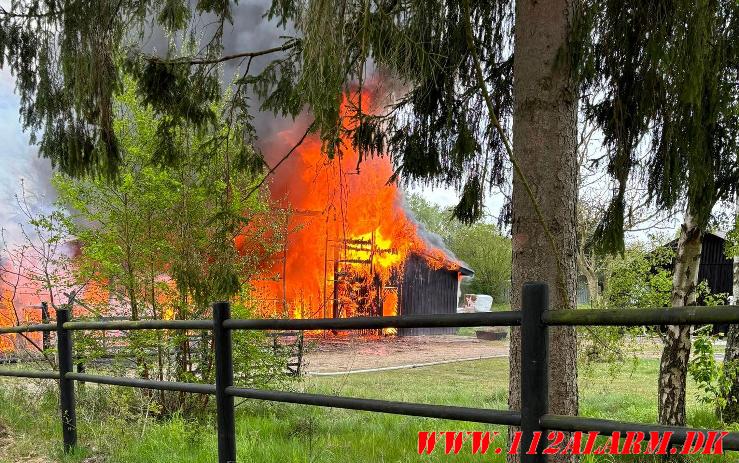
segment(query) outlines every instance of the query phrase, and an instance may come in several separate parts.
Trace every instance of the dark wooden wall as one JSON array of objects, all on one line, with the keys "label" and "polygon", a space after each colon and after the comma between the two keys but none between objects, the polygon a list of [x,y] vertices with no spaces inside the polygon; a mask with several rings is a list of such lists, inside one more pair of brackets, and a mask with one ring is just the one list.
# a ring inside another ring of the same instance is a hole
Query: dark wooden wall
[{"label": "dark wooden wall", "polygon": [[[731,296],[732,290],[733,268],[733,261],[725,256],[724,252],[725,246],[725,239],[712,233],[705,233],[703,237],[701,257],[699,269],[698,282],[706,281],[712,294],[726,293]],[[676,252],[678,240],[676,238],[665,246]],[[674,260],[668,270],[674,268]]]},{"label": "dark wooden wall", "polygon": [[[411,255],[405,265],[404,273],[400,289],[400,315],[423,314],[445,314],[456,313],[457,305],[457,292],[458,278],[457,273],[444,269],[435,270],[429,267],[424,259],[416,255]],[[411,328],[398,330],[400,335],[456,334],[457,328]]]},{"label": "dark wooden wall", "polygon": [[731,296],[732,290],[733,266],[732,260],[726,257],[724,252],[725,240],[720,237],[706,232],[703,239],[700,267],[699,268],[699,281],[706,280],[710,289],[712,294],[721,293],[727,293]]},{"label": "dark wooden wall", "polygon": [[[725,293],[730,297],[733,289],[733,260],[725,257],[725,239],[712,233],[705,233],[703,237],[701,257],[698,276],[699,282],[706,281],[712,294]],[[713,325],[713,334],[724,333],[728,330],[728,325],[724,324]],[[677,248],[677,240],[674,240],[666,245],[674,250]],[[698,301],[699,305],[703,305],[703,301]]]}]

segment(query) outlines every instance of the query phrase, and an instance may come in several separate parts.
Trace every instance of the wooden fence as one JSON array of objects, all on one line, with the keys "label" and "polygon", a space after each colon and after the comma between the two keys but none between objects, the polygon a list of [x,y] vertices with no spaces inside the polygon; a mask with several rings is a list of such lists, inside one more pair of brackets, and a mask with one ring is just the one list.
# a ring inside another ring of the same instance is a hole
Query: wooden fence
[{"label": "wooden fence", "polygon": [[[96,322],[70,321],[69,310],[56,310],[57,322],[0,328],[0,334],[57,331],[58,371],[0,370],[0,376],[51,379],[59,380],[60,402],[64,450],[69,451],[77,445],[77,434],[74,389],[74,381],[152,389],[214,395],[217,418],[219,463],[236,462],[234,397],[327,407],[514,426],[520,426],[522,432],[521,449],[530,449],[535,434],[547,430],[598,432],[671,432],[670,445],[683,443],[689,431],[707,433],[712,430],[655,425],[572,416],[548,414],[548,331],[550,326],[564,325],[573,326],[589,325],[610,326],[681,325],[739,323],[739,306],[666,308],[631,310],[626,309],[553,311],[548,309],[549,299],[547,285],[540,283],[524,284],[521,311],[464,314],[416,315],[393,317],[363,317],[339,319],[230,319],[230,304],[223,302],[213,304],[213,320],[161,320]],[[479,327],[480,326],[521,326],[521,410],[499,410],[390,401],[237,387],[233,384],[232,335],[233,330],[359,330],[393,328]],[[195,330],[212,330],[215,349],[215,384],[188,383],[95,375],[73,371],[73,332],[83,330],[139,330],[144,329]],[[543,438],[534,452],[520,454],[522,463],[542,463],[547,461]],[[739,450],[739,433],[733,432],[723,439],[724,450]]]}]

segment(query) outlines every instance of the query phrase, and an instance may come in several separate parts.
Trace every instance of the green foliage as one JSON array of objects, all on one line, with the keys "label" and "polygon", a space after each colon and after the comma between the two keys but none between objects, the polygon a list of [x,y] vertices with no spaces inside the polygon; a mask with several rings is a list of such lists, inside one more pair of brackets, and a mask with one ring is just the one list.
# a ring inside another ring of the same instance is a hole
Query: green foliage
[{"label": "green foliage", "polygon": [[[209,131],[180,120],[175,127],[175,143],[181,151],[176,163],[164,166],[158,162],[161,118],[149,105],[144,105],[129,78],[123,94],[116,100],[115,132],[121,143],[122,158],[117,182],[110,182],[103,178],[75,178],[59,173],[53,179],[59,194],[59,207],[70,211],[71,217],[66,223],[80,245],[80,254],[75,263],[85,278],[108,291],[110,296],[101,300],[88,296],[86,306],[93,314],[110,315],[110,304],[130,319],[197,319],[210,317],[210,303],[220,300],[239,301],[234,304],[234,316],[251,317],[248,282],[264,258],[271,254],[273,242],[262,242],[263,253],[237,251],[234,240],[249,226],[254,236],[270,236],[279,226],[279,220],[253,220],[271,212],[262,197],[248,194],[258,179],[253,172],[240,166],[239,153],[246,149],[244,140],[222,119]],[[212,341],[209,336],[180,332],[141,331],[129,333],[125,339],[106,339],[98,335],[84,336],[78,344],[88,362],[108,353],[105,343],[119,345],[117,368],[121,374],[130,368],[130,358],[135,359],[138,374],[147,377],[172,377],[181,381],[212,382]],[[235,341],[235,370],[246,372],[243,382],[254,387],[284,381],[285,359],[283,354],[270,351],[264,334],[254,333]],[[169,412],[180,409],[182,395],[162,395],[157,401]],[[184,406],[203,405],[202,399],[195,398]],[[214,107],[213,114],[223,114],[222,108]]]},{"label": "green foliage", "polygon": [[[503,184],[506,171],[504,146],[498,133],[493,129],[474,76],[471,55],[464,37],[463,5],[458,0],[387,2],[383,0],[320,1],[273,0],[266,16],[295,31],[297,37],[285,37],[283,46],[267,50],[247,50],[232,57],[222,57],[225,25],[232,20],[232,1],[131,0],[105,1],[91,9],[87,2],[73,0],[46,2],[30,0],[12,2],[9,10],[0,10],[0,64],[15,73],[21,98],[21,116],[26,128],[41,135],[40,152],[64,172],[75,177],[89,173],[115,177],[122,168],[120,141],[113,126],[114,98],[123,91],[124,72],[135,79],[138,97],[157,114],[155,161],[172,164],[186,156],[179,148],[179,127],[184,123],[206,130],[217,124],[216,105],[221,101],[230,126],[250,140],[254,136],[248,94],[257,94],[263,110],[294,117],[307,108],[315,117],[314,129],[320,133],[326,153],[330,158],[340,151],[342,135],[347,135],[365,156],[390,153],[396,165],[396,179],[448,184],[464,190],[464,197],[454,212],[465,223],[481,219],[483,199],[490,187]],[[512,114],[512,34],[513,2],[474,0],[469,2],[478,51],[499,119],[506,123]],[[371,63],[403,85],[404,93],[394,101],[366,75]],[[225,92],[219,84],[221,70],[217,63],[241,59],[246,68]],[[168,48],[159,56],[148,55],[140,44],[145,37],[162,30],[167,34]],[[373,91],[355,101],[350,122],[343,124],[338,112],[344,95],[366,87]],[[271,59],[258,75],[250,74],[250,54]],[[259,153],[251,153],[251,165],[263,165]],[[202,37],[207,41],[202,48],[196,47],[194,37]]]},{"label": "green foliage", "polygon": [[722,412],[728,404],[735,403],[739,399],[731,394],[732,386],[736,380],[739,369],[735,363],[720,362],[716,360],[714,346],[716,338],[710,335],[707,327],[694,337],[692,347],[692,356],[687,369],[697,386],[696,396],[700,402],[711,405],[720,417]]},{"label": "green foliage", "polygon": [[[714,346],[718,338],[710,334],[712,325],[707,325],[695,331],[692,346],[692,356],[688,366],[688,371],[697,385],[696,395],[698,400],[712,406],[720,418],[727,405],[736,403],[739,398],[732,395],[732,388],[739,375],[739,366],[738,362],[717,361]],[[727,294],[710,294],[704,281],[700,283],[698,290],[699,296],[707,306],[718,306],[726,303]]]},{"label": "green foliage", "polygon": [[625,308],[666,307],[670,305],[670,301],[672,286],[672,261],[674,257],[674,251],[666,247],[657,247],[649,250],[643,245],[638,244],[627,249],[623,256],[619,256],[612,259],[607,266],[605,281],[607,282],[604,294],[605,306],[609,308]]},{"label": "green foliage", "polygon": [[[288,387],[296,378],[286,375],[286,366],[293,352],[292,346],[285,346],[281,349],[274,349],[271,340],[263,331],[233,331],[233,354],[235,383],[245,387],[280,390]],[[254,301],[245,288],[240,297],[236,299],[232,305],[232,317],[246,319],[256,317],[257,305],[262,301]]]},{"label": "green foliage", "polygon": [[474,278],[462,286],[467,293],[492,295],[496,301],[506,301],[509,295],[510,288],[512,248],[510,238],[503,236],[495,225],[483,222],[472,225],[467,228],[460,227],[459,232],[452,237],[449,245],[453,252],[471,267],[475,272]]},{"label": "green foliage", "polygon": [[731,259],[739,255],[739,215],[735,217],[733,225],[731,229],[726,235],[726,238],[724,252],[727,257]]},{"label": "green foliage", "polygon": [[733,0],[703,1],[682,0],[640,1],[593,0],[582,4],[575,17],[569,53],[583,95],[587,95],[584,107],[588,118],[602,130],[604,145],[608,152],[608,170],[619,187],[599,229],[600,248],[623,251],[624,191],[631,171],[643,168],[647,179],[649,196],[660,210],[670,210],[683,199],[701,228],[705,228],[714,205],[719,200],[730,198],[739,177],[736,163],[739,91],[735,83],[739,53],[739,5]]},{"label": "green foliage", "polygon": [[[621,255],[613,256],[605,260],[603,275],[605,285],[601,303],[597,308],[626,310],[669,306],[672,289],[672,260],[675,252],[666,247],[653,247],[638,243],[631,246]],[[625,341],[630,337],[644,334],[643,328],[608,327],[588,327],[578,331],[579,355],[586,365],[593,361],[610,363],[614,369],[623,364],[627,359],[625,352]]]},{"label": "green foliage", "polygon": [[216,131],[193,130],[186,125],[178,128],[177,145],[185,147],[176,166],[161,167],[156,163],[159,132],[157,114],[141,103],[130,85],[126,93],[119,98],[116,132],[125,153],[118,182],[110,183],[102,179],[76,179],[60,174],[53,179],[59,192],[61,205],[73,211],[79,225],[73,229],[83,244],[83,259],[91,272],[96,272],[108,279],[122,280],[131,299],[141,294],[143,281],[156,286],[155,278],[162,274],[169,275],[176,283],[179,294],[202,309],[214,300],[227,299],[241,292],[241,283],[255,267],[254,256],[238,254],[232,242],[253,215],[266,211],[266,205],[257,197],[248,197],[248,192],[256,180],[251,172],[241,170],[235,164],[244,141],[237,138],[223,121]]},{"label": "green foliage", "polygon": [[408,199],[408,204],[416,219],[428,230],[439,235],[449,249],[476,273],[471,281],[463,283],[464,293],[492,295],[495,301],[503,301],[507,299],[510,288],[512,250],[510,238],[503,236],[495,225],[483,222],[468,226],[453,218],[451,210],[443,210],[438,206],[429,202],[419,195],[411,195]]},{"label": "green foliage", "polygon": [[703,280],[697,285],[696,290],[698,300],[702,302],[702,305],[714,307],[726,304],[728,297],[728,293],[712,293],[707,281]]},{"label": "green foliage", "polygon": [[709,404],[715,404],[717,409],[721,409],[725,406],[724,392],[724,388],[719,382],[723,377],[720,364],[715,359],[715,354],[713,346],[715,339],[708,334],[704,332],[696,336],[693,341],[692,352],[692,357],[689,363],[688,368],[689,373],[698,386],[698,397],[701,402]]}]

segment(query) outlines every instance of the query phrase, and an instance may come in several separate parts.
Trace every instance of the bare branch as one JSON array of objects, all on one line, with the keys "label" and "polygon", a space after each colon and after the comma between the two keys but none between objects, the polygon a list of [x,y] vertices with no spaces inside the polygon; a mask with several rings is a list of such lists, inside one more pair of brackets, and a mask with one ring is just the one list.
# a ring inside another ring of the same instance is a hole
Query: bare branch
[{"label": "bare branch", "polygon": [[289,50],[296,47],[299,43],[299,39],[292,39],[281,46],[257,51],[245,52],[238,53],[215,58],[188,58],[166,59],[154,56],[145,56],[146,60],[154,63],[184,65],[209,65],[216,64],[235,59],[253,58],[283,51]]}]

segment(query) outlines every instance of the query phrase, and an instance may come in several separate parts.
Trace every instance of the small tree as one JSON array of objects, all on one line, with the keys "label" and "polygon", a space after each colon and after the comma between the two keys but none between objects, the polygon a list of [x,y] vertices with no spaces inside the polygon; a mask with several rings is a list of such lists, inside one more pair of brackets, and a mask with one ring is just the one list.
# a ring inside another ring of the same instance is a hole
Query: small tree
[{"label": "small tree", "polygon": [[669,307],[672,282],[672,273],[671,264],[675,254],[671,249],[663,247],[648,247],[641,243],[637,243],[627,248],[622,256],[615,257],[608,262],[605,272],[608,283],[604,292],[605,306],[614,308],[635,309],[649,307]]},{"label": "small tree", "polygon": [[[12,325],[19,325],[25,322],[18,317],[23,309],[23,301],[47,302],[50,310],[65,309],[72,309],[78,302],[89,282],[74,263],[74,236],[69,234],[70,217],[64,210],[40,211],[46,206],[27,193],[22,183],[21,192],[16,197],[17,207],[24,223],[19,223],[20,237],[12,240],[8,238],[4,230],[2,234],[0,266],[0,301],[8,310],[8,322]],[[55,363],[54,356],[44,350],[42,344],[27,334],[21,333],[20,337],[26,340],[34,352],[40,353],[45,361],[54,367]]]},{"label": "small tree", "polygon": [[[79,266],[90,278],[107,284],[120,311],[133,320],[144,317],[186,319],[209,317],[212,301],[233,300],[235,315],[248,316],[250,308],[248,282],[265,256],[269,256],[270,243],[264,243],[265,253],[239,253],[233,241],[248,228],[253,236],[269,235],[275,221],[250,221],[253,216],[269,213],[261,197],[248,195],[259,176],[243,165],[240,153],[250,150],[245,141],[223,123],[213,130],[198,130],[187,124],[176,125],[174,146],[181,147],[175,165],[161,166],[156,161],[159,155],[156,129],[159,119],[151,109],[142,104],[130,84],[117,102],[115,127],[122,154],[119,181],[114,183],[101,178],[76,179],[60,174],[53,179],[60,196],[60,205],[71,210],[70,231],[79,239],[80,247]],[[148,376],[152,366],[146,351],[156,350],[156,376],[161,379],[171,376],[180,381],[212,381],[212,341],[209,335],[192,336],[185,331],[166,336],[158,331],[129,335],[128,353],[136,358],[142,375]],[[266,352],[256,355],[263,336],[253,335],[237,343],[242,354],[236,354],[242,365],[236,368],[270,373],[259,377],[261,382],[279,380],[279,359]],[[167,402],[162,392],[161,403],[171,409],[184,406],[186,411],[202,403],[202,398],[180,401],[185,396],[172,394]],[[175,352],[174,365],[170,361],[170,350]]]}]

